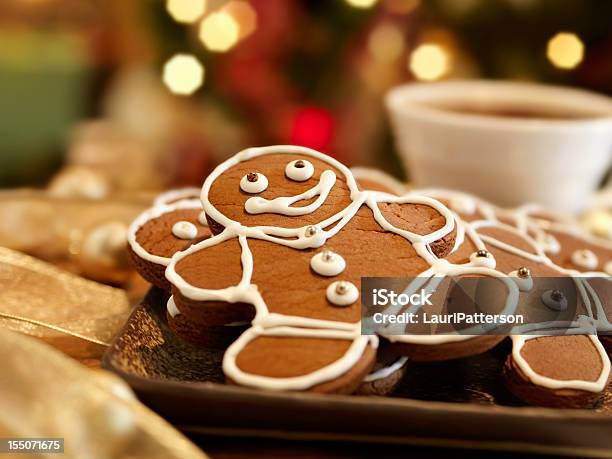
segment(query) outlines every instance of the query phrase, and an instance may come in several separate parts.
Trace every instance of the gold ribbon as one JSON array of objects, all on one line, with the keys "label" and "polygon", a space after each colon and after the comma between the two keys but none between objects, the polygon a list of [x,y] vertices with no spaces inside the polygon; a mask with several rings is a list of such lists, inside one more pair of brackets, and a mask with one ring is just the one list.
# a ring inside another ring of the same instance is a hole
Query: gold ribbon
[{"label": "gold ribbon", "polygon": [[98,357],[109,344],[125,322],[131,309],[126,293],[121,290],[93,282],[62,270],[39,260],[0,246],[0,326],[38,337],[60,348],[67,353],[77,358]]}]

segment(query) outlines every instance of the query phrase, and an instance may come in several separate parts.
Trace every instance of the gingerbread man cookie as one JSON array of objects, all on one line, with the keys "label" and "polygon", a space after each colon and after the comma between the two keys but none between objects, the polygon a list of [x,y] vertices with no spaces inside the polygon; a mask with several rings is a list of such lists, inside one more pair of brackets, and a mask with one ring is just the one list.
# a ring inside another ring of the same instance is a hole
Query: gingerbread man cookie
[{"label": "gingerbread man cookie", "polygon": [[[501,209],[485,201],[464,193],[442,190],[423,190],[424,194],[435,197],[455,212],[459,218],[457,244],[448,260],[455,263],[469,263],[471,254],[484,243],[486,250],[495,261],[496,268],[506,273],[515,280],[521,292],[517,312],[525,311],[532,317],[542,316],[542,322],[524,327],[524,333],[542,333],[542,336],[529,334],[512,336],[513,349],[505,365],[506,382],[513,393],[528,403],[547,406],[578,407],[588,406],[597,400],[607,385],[610,375],[610,360],[596,333],[609,333],[610,327],[605,308],[609,289],[607,277],[585,278],[578,275],[576,268],[586,268],[575,261],[573,265],[567,262],[569,253],[575,253],[577,243],[588,246],[586,250],[606,257],[605,245],[580,231],[571,218],[534,206],[526,206],[513,210]],[[553,322],[546,322],[547,309],[561,312],[566,309],[572,313]],[[542,279],[551,278],[555,284],[555,289],[548,289]],[[568,330],[569,336],[548,336],[558,330]],[[584,257],[590,260],[589,267],[595,267],[594,257],[587,253]],[[569,280],[555,282],[564,278]],[[601,341],[606,342],[605,335]]]},{"label": "gingerbread man cookie", "polygon": [[[479,235],[496,261],[497,268],[515,279],[521,291],[518,312],[523,311],[536,318],[539,309],[546,318],[546,309],[562,312],[566,310],[575,312],[554,322],[543,321],[522,329],[525,334],[512,335],[513,349],[506,362],[504,371],[508,387],[518,397],[531,404],[561,407],[585,407],[597,401],[607,385],[610,375],[610,360],[597,334],[610,329],[600,297],[610,290],[606,285],[593,286],[592,279],[581,276],[576,270],[557,265],[555,261],[566,259],[567,245],[558,243],[559,239],[566,242],[570,234],[576,237],[581,233],[573,225],[553,214],[539,210],[538,218],[528,214],[523,207],[517,211],[498,209],[486,202],[475,199],[472,204],[459,208],[461,217],[470,218],[474,215],[488,215],[489,219],[464,223]],[[473,248],[471,240],[466,240],[467,247],[461,247],[450,255],[449,259],[456,262],[465,261]],[[565,237],[542,231],[542,227],[562,225],[566,232]],[[430,192],[448,203],[453,202],[452,192]],[[550,289],[545,286],[547,278],[558,282]],[[562,329],[568,336],[551,336]],[[463,200],[470,200],[469,196],[458,193]],[[562,282],[562,278],[569,278],[572,282]],[[466,207],[472,209],[464,216]]]},{"label": "gingerbread man cookie", "polygon": [[173,293],[171,318],[180,317],[199,326],[216,326],[247,321],[252,325],[225,351],[223,369],[229,381],[246,386],[270,389],[352,393],[368,373],[375,360],[378,338],[360,334],[360,294],[358,285],[362,276],[416,276],[422,273],[435,274],[442,265],[437,262],[454,247],[454,220],[448,210],[435,200],[415,195],[393,197],[388,194],[360,190],[348,168],[323,154],[303,147],[280,146],[245,150],[220,165],[205,181],[202,191],[203,207],[214,236],[174,255],[166,271]]}]

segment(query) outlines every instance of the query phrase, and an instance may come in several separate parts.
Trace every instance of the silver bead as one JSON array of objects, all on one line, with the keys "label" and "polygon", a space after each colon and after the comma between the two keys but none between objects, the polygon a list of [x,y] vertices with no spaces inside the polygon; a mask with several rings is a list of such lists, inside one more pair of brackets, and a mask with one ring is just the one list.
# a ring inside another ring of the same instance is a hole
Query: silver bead
[{"label": "silver bead", "polygon": [[349,286],[348,282],[344,281],[339,281],[336,286],[335,291],[338,295],[344,295],[348,292],[349,288]]},{"label": "silver bead", "polygon": [[294,164],[294,167],[299,168],[303,168],[305,167],[305,163],[301,160],[297,160]]},{"label": "silver bead", "polygon": [[326,250],[322,252],[321,257],[323,261],[328,262],[333,260],[335,255],[332,251],[328,250]]},{"label": "silver bead", "polygon": [[251,172],[247,174],[247,181],[252,182],[257,182],[258,180],[258,174],[254,172]]},{"label": "silver bead", "polygon": [[476,256],[478,257],[487,258],[490,256],[490,253],[486,250],[481,249],[476,252]]},{"label": "silver bead", "polygon": [[319,228],[315,226],[308,226],[305,231],[306,238],[307,237],[311,237],[317,234],[319,230]]},{"label": "silver bead", "polygon": [[562,291],[555,289],[550,293],[550,298],[555,301],[557,302],[561,302],[564,298],[565,296]]}]

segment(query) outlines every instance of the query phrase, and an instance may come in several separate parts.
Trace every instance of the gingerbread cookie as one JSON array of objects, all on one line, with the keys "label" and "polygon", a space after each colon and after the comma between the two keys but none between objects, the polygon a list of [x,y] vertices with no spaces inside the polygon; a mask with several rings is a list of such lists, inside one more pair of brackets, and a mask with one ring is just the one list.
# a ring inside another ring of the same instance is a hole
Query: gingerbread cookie
[{"label": "gingerbread cookie", "polygon": [[597,320],[596,328],[601,340],[608,350],[612,352],[612,310],[608,305],[612,299],[611,291],[612,287],[610,276],[612,272],[612,243],[607,240],[598,238],[592,235],[579,226],[576,221],[570,217],[533,206],[527,206],[511,211],[504,211],[500,212],[507,220],[511,222],[524,234],[532,235],[536,239],[552,262],[582,278],[585,286],[589,291],[593,309],[591,316]]},{"label": "gingerbread cookie", "polygon": [[[585,407],[597,400],[606,386],[610,373],[610,360],[602,344],[609,342],[608,337],[601,335],[601,342],[594,333],[610,333],[610,325],[604,306],[607,302],[609,289],[607,277],[585,278],[577,275],[575,271],[604,266],[597,260],[609,258],[608,245],[589,236],[579,229],[572,218],[531,205],[512,210],[502,209],[468,194],[446,190],[420,190],[425,194],[440,200],[460,217],[459,226],[470,231],[459,231],[457,247],[447,259],[455,263],[468,263],[470,255],[484,242],[498,269],[515,279],[521,291],[518,311],[529,309],[528,314],[538,316],[538,307],[544,320],[535,327],[526,327],[524,332],[554,333],[554,328],[568,327],[572,333],[592,333],[588,335],[552,336],[513,335],[513,351],[507,360],[504,371],[508,386],[518,397],[531,404],[567,407]],[[555,278],[571,277],[572,281],[561,283],[568,291],[546,290],[541,280],[534,286],[534,278]],[[572,315],[552,324],[545,321],[547,308],[574,310]],[[576,302],[571,309],[568,302]],[[470,236],[462,241],[464,235]]]},{"label": "gingerbread cookie", "polygon": [[587,407],[595,403],[608,384],[610,371],[610,362],[606,352],[596,335],[569,335],[567,336],[513,336],[513,350],[504,367],[504,372],[509,389],[517,396],[528,403],[543,406],[576,408]]},{"label": "gingerbread cookie", "polygon": [[432,276],[440,266],[439,260],[454,247],[454,220],[448,210],[435,200],[416,195],[398,197],[361,190],[347,167],[323,154],[303,147],[281,146],[245,150],[222,164],[205,180],[201,200],[214,236],[174,255],[165,274],[171,282],[175,308],[185,318],[201,325],[220,325],[247,319],[253,324],[226,351],[222,365],[228,381],[245,386],[282,390],[351,393],[366,377],[375,362],[378,342],[377,337],[360,335],[360,294],[358,286],[362,276],[416,276],[425,272]]},{"label": "gingerbread cookie", "polygon": [[187,247],[193,243],[209,236],[210,234],[200,200],[193,198],[193,190],[190,190],[189,199],[180,199],[187,194],[185,189],[178,192],[173,191],[165,193],[156,199],[154,206],[144,212],[130,225],[127,236],[129,245],[128,250],[138,272],[148,281],[160,288],[169,290],[170,286],[165,277],[165,269],[174,253]]},{"label": "gingerbread cookie", "polygon": [[[592,279],[581,276],[573,269],[569,270],[556,264],[550,254],[557,254],[562,260],[568,251],[568,244],[557,243],[558,237],[542,231],[542,226],[550,227],[564,225],[565,231],[575,237],[579,234],[571,225],[548,213],[540,213],[536,220],[522,210],[512,211],[498,209],[486,203],[475,200],[468,215],[489,214],[491,219],[464,223],[480,237],[495,260],[497,268],[515,279],[521,291],[518,312],[524,311],[536,319],[541,312],[542,321],[523,329],[524,333],[554,334],[556,330],[569,330],[572,336],[513,335],[513,351],[507,360],[504,371],[508,386],[513,393],[528,403],[548,406],[575,407],[588,406],[598,399],[606,386],[610,375],[610,359],[596,334],[609,328],[600,297],[610,289],[607,285],[594,286]],[[456,262],[466,261],[475,245],[469,240],[449,256],[449,260]],[[569,316],[561,314],[554,323],[546,322],[547,309],[572,312]],[[564,287],[546,288],[545,278],[553,280]],[[447,191],[444,201],[451,198]],[[502,222],[513,222],[514,227]],[[561,282],[568,277],[572,282]],[[431,194],[440,196],[440,192]]]}]

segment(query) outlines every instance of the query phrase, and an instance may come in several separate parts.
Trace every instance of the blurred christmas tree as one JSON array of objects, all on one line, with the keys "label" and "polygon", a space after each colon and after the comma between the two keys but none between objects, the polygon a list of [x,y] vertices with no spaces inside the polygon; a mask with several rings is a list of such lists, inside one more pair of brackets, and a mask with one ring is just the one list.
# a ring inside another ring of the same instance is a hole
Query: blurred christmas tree
[{"label": "blurred christmas tree", "polygon": [[[296,143],[321,149],[351,164],[374,165],[401,177],[401,168],[395,156],[383,105],[384,93],[393,85],[415,80],[430,81],[448,78],[509,78],[575,85],[612,94],[612,2],[605,0],[168,0],[129,2],[122,0],[70,1],[74,8],[57,8],[62,0],[8,0],[0,23],[5,52],[0,49],[0,104],[6,111],[0,143],[0,165],[11,164],[10,182],[25,181],[48,165],[44,161],[28,164],[26,173],[19,172],[10,162],[31,152],[17,146],[14,139],[25,138],[30,151],[35,146],[37,158],[53,157],[78,117],[96,115],[110,118],[152,151],[151,163],[158,163],[167,180],[159,185],[197,184],[216,162],[246,146],[277,143]],[[79,38],[80,47],[65,47],[63,62],[81,63],[80,77],[68,85],[47,89],[56,77],[40,63],[46,61],[16,45],[14,29],[42,35],[49,46],[67,34]],[[24,82],[11,68],[16,54],[20,69],[34,69],[37,92],[28,90],[25,98],[16,101],[17,92],[6,82]],[[55,95],[59,102],[45,103],[49,95]],[[45,135],[28,135],[43,128]]]},{"label": "blurred christmas tree", "polygon": [[399,168],[394,158],[381,97],[389,87],[404,81],[478,77],[532,80],[581,86],[612,93],[612,2],[591,0],[324,0],[293,1],[239,0],[208,3],[202,13],[186,19],[191,25],[182,28],[172,17],[172,7],[179,9],[183,2],[170,0],[159,8],[155,17],[165,57],[177,53],[191,53],[206,67],[206,83],[195,97],[203,105],[214,105],[227,117],[240,125],[244,144],[296,143],[320,149],[351,163],[374,164],[398,174]]}]

